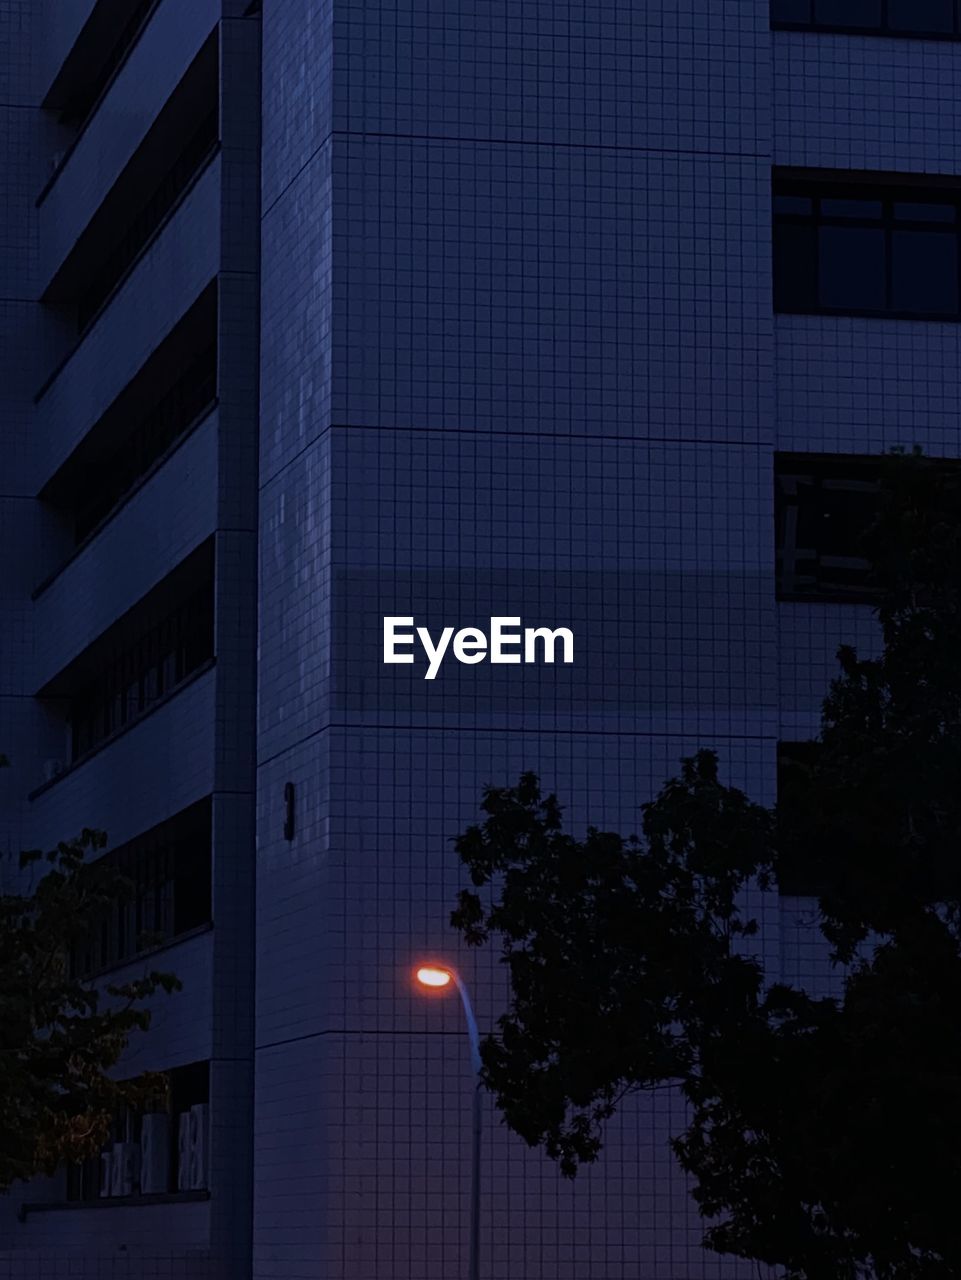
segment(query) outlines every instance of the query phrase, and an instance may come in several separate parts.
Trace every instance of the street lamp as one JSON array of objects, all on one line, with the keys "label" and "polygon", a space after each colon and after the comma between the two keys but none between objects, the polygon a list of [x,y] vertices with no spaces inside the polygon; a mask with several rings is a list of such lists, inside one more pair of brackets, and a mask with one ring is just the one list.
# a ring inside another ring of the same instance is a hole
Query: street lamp
[{"label": "street lamp", "polygon": [[479,1280],[480,1155],[482,1114],[482,1082],[480,1076],[482,1066],[478,1028],[467,988],[456,969],[449,966],[425,965],[416,970],[416,980],[423,987],[433,990],[442,990],[453,984],[459,992],[464,1012],[469,1040],[471,1066],[477,1078],[473,1095],[469,1259],[468,1280]]}]

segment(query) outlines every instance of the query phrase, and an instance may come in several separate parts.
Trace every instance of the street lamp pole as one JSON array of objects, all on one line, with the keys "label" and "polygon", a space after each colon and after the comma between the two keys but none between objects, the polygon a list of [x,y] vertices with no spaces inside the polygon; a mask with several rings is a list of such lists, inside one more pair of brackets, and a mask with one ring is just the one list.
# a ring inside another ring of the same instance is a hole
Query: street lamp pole
[{"label": "street lamp pole", "polygon": [[468,1280],[480,1280],[480,1164],[482,1125],[482,1093],[480,1041],[478,1029],[468,989],[458,972],[453,967],[421,967],[417,972],[417,979],[424,987],[443,988],[454,982],[461,999],[469,1038],[471,1067],[476,1077],[473,1092],[472,1121],[469,1254]]},{"label": "street lamp pole", "polygon": [[476,1077],[473,1094],[472,1115],[472,1150],[470,1207],[469,1280],[479,1280],[480,1176],[480,1165],[482,1122],[482,1093],[480,1044],[478,1029],[467,986],[456,971],[451,972],[462,1001],[470,1044],[471,1064]]}]

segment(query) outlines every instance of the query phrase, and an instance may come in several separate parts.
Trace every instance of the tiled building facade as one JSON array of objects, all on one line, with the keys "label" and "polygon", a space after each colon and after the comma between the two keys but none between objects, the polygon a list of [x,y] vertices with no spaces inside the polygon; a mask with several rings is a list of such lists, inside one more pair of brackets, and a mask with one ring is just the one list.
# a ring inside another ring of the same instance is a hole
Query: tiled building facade
[{"label": "tiled building facade", "polygon": [[[716,747],[728,777],[765,802],[775,798],[778,743],[811,736],[839,641],[875,643],[850,547],[800,537],[863,485],[831,459],[917,443],[936,456],[959,456],[959,310],[951,286],[961,49],[955,2],[925,4],[921,34],[896,0],[710,3],[247,0],[0,0],[4,90],[3,317],[2,654],[3,843],[12,851],[97,824],[126,859],[168,858],[164,963],[184,980],[129,1064],[171,1070],[177,1107],[206,1126],[201,1174],[183,1180],[174,1150],[165,1191],[95,1187],[96,1171],[14,1191],[0,1215],[0,1277],[444,1280],[466,1273],[470,1072],[458,1006],[415,994],[410,967],[427,956],[459,964],[489,1028],[504,996],[492,957],[459,952],[446,920],[462,879],[450,842],[476,816],[482,787],[534,768],[565,803],[572,827],[636,828],[640,806],[696,747]],[[602,1162],[571,1185],[486,1115],[482,1197],[483,1275],[500,1280],[718,1280],[756,1272],[700,1249],[700,1224],[666,1146],[684,1113],[665,1096],[632,1104],[612,1127]],[[436,680],[381,661],[381,618],[409,614],[432,629],[479,624],[498,614],[575,630],[574,666],[445,666]],[[769,895],[756,903],[769,970],[820,990],[831,979],[801,901]],[[137,963],[117,940],[99,967]]]},{"label": "tiled building facade", "polygon": [[[3,779],[4,850],[51,845],[87,825],[107,830],[112,851],[142,886],[135,913],[109,921],[109,936],[84,963],[119,979],[141,970],[132,940],[140,924],[170,944],[148,961],[183,978],[183,993],[158,1003],[152,1036],[136,1045],[128,1068],[170,1070],[177,1123],[194,1109],[199,1165],[195,1178],[179,1170],[176,1143],[148,1196],[124,1176],[101,1198],[97,1165],[17,1190],[3,1201],[0,1273],[6,1276],[235,1276],[250,1268],[254,978],[253,931],[255,782],[260,60],[259,20],[228,0],[22,2],[2,6],[4,147],[3,498],[3,737],[11,764]],[[5,859],[4,884],[15,875],[15,861]]]}]

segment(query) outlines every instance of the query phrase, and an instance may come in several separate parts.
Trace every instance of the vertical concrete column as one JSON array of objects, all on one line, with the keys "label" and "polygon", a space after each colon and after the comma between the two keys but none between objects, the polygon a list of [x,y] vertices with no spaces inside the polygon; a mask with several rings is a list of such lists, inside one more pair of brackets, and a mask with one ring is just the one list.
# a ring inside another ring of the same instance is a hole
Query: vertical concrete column
[{"label": "vertical concrete column", "polygon": [[257,505],[259,386],[260,18],[236,13],[236,6],[225,5],[220,44],[221,70],[222,207],[219,289],[219,376],[218,507],[216,565],[217,736],[213,820],[213,900],[214,934],[211,1088],[211,1274],[239,1280],[250,1274],[252,1229],[253,1028],[254,968],[255,788],[257,575]]}]

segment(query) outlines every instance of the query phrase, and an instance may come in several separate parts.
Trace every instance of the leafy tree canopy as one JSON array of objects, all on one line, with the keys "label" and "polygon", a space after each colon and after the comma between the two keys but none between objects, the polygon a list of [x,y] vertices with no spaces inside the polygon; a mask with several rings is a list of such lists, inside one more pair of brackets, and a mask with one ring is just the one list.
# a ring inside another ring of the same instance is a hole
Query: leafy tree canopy
[{"label": "leafy tree canopy", "polygon": [[[474,887],[463,891],[451,920],[471,945],[497,947],[510,975],[510,1003],[483,1052],[485,1078],[508,1125],[572,1175],[601,1152],[604,1126],[627,1094],[674,1085],[689,1102],[689,1127],[672,1142],[706,1222],[705,1241],[714,1250],[778,1266],[797,1280],[931,1280],[961,1273],[961,856],[961,492],[957,476],[915,455],[884,460],[880,518],[870,536],[883,644],[880,656],[866,659],[847,647],[824,705],[821,734],[802,781],[776,810],[767,810],[720,780],[716,754],[701,750],[644,808],[638,837],[591,829],[583,839],[564,832],[560,803],[528,773],[514,787],[485,790],[482,821],[455,842]],[[838,969],[837,998],[816,998],[764,971],[754,912],[787,869],[801,861],[820,888],[820,928]]]},{"label": "leafy tree canopy", "polygon": [[112,903],[131,894],[132,886],[104,862],[90,859],[105,847],[104,835],[89,830],[49,852],[22,854],[20,884],[33,880],[32,888],[0,895],[0,1190],[41,1173],[52,1173],[63,1162],[83,1159],[97,1152],[108,1136],[111,1119],[121,1105],[141,1105],[163,1091],[163,1079],[147,1074],[134,1081],[117,1081],[112,1075],[132,1034],[148,1028],[151,1015],[144,1003],[158,991],[171,992],[180,985],[170,974],[146,972],[135,980],[114,984],[76,975],[70,957],[84,948]]}]

